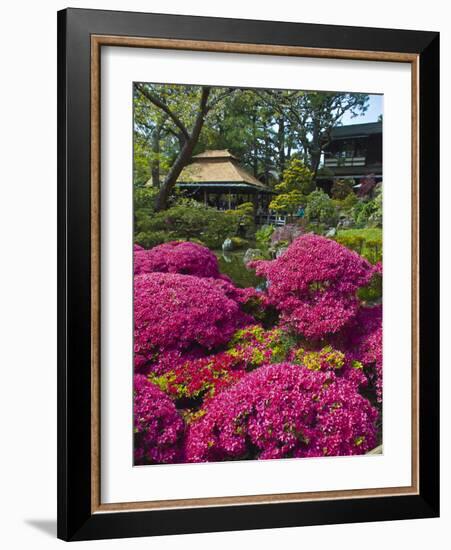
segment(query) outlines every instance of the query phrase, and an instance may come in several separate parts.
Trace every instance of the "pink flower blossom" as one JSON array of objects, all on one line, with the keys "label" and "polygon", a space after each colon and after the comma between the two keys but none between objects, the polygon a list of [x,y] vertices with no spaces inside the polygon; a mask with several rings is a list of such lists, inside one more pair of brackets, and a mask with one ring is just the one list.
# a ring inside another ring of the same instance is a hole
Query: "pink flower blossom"
[{"label": "pink flower blossom", "polygon": [[313,457],[362,454],[376,445],[376,421],[379,413],[357,390],[355,384],[335,376],[334,372],[313,371],[302,366],[285,363],[264,366],[247,374],[231,387],[221,392],[208,403],[205,415],[191,424],[188,429],[185,445],[186,461],[191,462],[255,459],[269,459],[289,457]]},{"label": "pink flower blossom", "polygon": [[320,338],[338,331],[351,319],[356,315],[360,303],[356,293],[359,288],[368,284],[374,273],[374,268],[369,262],[354,252],[334,241],[317,235],[309,234],[297,238],[279,258],[271,261],[252,261],[251,266],[256,268],[257,275],[266,277],[269,285],[268,292],[269,301],[281,312],[281,322],[309,338]]},{"label": "pink flower blossom", "polygon": [[382,305],[368,307],[361,307],[356,316],[343,330],[337,337],[337,344],[341,346],[349,356],[362,363],[367,371],[375,387],[378,402],[382,402],[382,362],[383,357],[382,324]]},{"label": "pink flower blossom", "polygon": [[134,253],[134,273],[137,274],[158,272],[165,273],[176,273],[190,275],[195,275],[199,277],[209,277],[218,278],[220,275],[218,262],[216,256],[207,248],[194,242],[181,242],[175,241],[162,244],[147,250],[140,247],[137,249],[135,244]]},{"label": "pink flower blossom", "polygon": [[182,460],[182,444],[184,432],[184,423],[171,400],[158,388],[141,375],[135,375],[134,380],[134,459],[136,465],[162,463],[173,463]]},{"label": "pink flower blossom", "polygon": [[252,322],[252,318],[244,313],[237,302],[226,296],[215,280],[171,273],[149,273],[135,276],[134,287],[134,318],[135,324],[134,341],[135,365],[141,369],[150,363],[155,363],[168,353],[192,353],[201,355],[225,344],[238,329]]}]

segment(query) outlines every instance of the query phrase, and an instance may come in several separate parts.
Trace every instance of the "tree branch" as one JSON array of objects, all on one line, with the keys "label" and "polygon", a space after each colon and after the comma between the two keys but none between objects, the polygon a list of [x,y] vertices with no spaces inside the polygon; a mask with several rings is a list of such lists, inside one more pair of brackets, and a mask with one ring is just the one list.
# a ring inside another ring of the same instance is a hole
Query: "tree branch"
[{"label": "tree branch", "polygon": [[145,86],[141,84],[137,84],[136,87],[142,95],[154,105],[162,110],[171,118],[175,125],[179,128],[183,135],[187,141],[190,137],[189,133],[186,127],[180,119],[169,107],[169,106],[158,97],[148,90]]}]

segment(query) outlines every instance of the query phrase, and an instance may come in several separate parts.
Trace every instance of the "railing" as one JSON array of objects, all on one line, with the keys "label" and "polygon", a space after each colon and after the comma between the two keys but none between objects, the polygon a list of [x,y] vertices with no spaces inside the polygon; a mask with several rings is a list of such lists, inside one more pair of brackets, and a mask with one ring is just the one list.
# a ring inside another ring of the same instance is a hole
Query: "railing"
[{"label": "railing", "polygon": [[256,216],[256,221],[257,225],[267,225],[282,226],[286,225],[287,221],[287,217],[282,215],[268,214],[262,214]]},{"label": "railing", "polygon": [[335,167],[339,167],[344,166],[344,167],[359,166],[365,166],[366,162],[366,157],[343,157],[345,158],[337,157],[332,157],[330,158],[326,158],[324,162],[325,166],[329,168]]}]

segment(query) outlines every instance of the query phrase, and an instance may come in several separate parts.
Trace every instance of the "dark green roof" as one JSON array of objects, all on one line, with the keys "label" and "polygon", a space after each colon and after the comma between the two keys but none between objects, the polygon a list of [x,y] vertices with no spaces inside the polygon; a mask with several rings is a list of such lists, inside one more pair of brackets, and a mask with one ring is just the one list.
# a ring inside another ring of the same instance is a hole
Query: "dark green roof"
[{"label": "dark green roof", "polygon": [[359,137],[363,137],[375,134],[382,134],[382,122],[374,122],[372,123],[367,123],[339,126],[332,128],[331,133],[331,137],[334,141],[334,139],[339,139]]}]

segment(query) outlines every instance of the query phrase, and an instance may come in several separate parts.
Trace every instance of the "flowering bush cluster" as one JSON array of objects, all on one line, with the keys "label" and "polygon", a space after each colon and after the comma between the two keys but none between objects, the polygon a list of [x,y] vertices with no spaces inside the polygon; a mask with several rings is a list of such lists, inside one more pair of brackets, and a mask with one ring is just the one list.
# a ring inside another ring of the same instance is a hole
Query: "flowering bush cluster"
[{"label": "flowering bush cluster", "polygon": [[348,326],[338,338],[341,342],[342,347],[347,350],[349,356],[363,364],[368,374],[368,378],[375,387],[378,402],[382,402],[382,305],[378,305],[370,307],[361,307],[353,322]]},{"label": "flowering bush cluster", "polygon": [[145,376],[135,374],[134,381],[134,452],[135,464],[166,463],[180,462],[182,449],[182,442],[184,431],[184,423],[172,402],[167,395],[147,380]]},{"label": "flowering bush cluster", "polygon": [[186,461],[197,462],[256,458],[265,459],[289,457],[351,455],[367,451],[374,447],[376,440],[376,428],[377,410],[355,390],[354,385],[345,380],[338,378],[331,372],[312,371],[300,366],[284,363],[264,366],[249,374],[229,389],[221,393],[211,402],[205,415],[190,425],[186,439],[185,450]]},{"label": "flowering bush cluster", "polygon": [[225,293],[208,279],[171,273],[147,273],[135,277],[134,286],[134,319],[135,323],[134,340],[135,363],[137,367],[142,368],[160,358],[169,352],[207,352],[228,342],[237,329],[250,322],[250,318],[240,308],[238,302],[227,297]]},{"label": "flowering bush cluster", "polygon": [[177,365],[171,370],[159,375],[155,374],[149,375],[149,379],[163,390],[170,396],[178,400],[204,400],[208,397],[212,397],[222,389],[229,386],[245,374],[239,363],[232,356],[222,351],[221,353],[187,361],[182,364]]},{"label": "flowering bush cluster", "polygon": [[190,275],[194,275],[200,277],[211,277],[216,278],[220,276],[218,262],[216,256],[207,248],[201,245],[191,242],[184,242],[174,241],[156,246],[152,249],[146,250],[140,247],[134,249],[134,274],[159,272],[164,273],[176,273]]},{"label": "flowering bush cluster", "polygon": [[283,361],[287,355],[291,342],[286,333],[280,329],[264,330],[260,325],[252,325],[238,331],[231,340],[229,344],[227,354],[233,358],[238,365],[246,370],[252,370],[264,364]]},{"label": "flowering bush cluster", "polygon": [[356,315],[360,303],[356,293],[358,289],[368,284],[374,273],[374,267],[356,253],[335,242],[324,237],[309,234],[297,238],[283,255],[272,261],[256,261],[251,264],[255,268],[258,275],[265,276],[269,282],[268,296],[270,301],[281,313],[283,323],[307,337],[320,338],[338,331]]},{"label": "flowering bush cluster", "polygon": [[317,371],[330,371],[354,384],[358,388],[368,386],[368,380],[363,371],[363,364],[355,358],[356,356],[349,353],[345,353],[333,348],[329,345],[318,350],[306,350],[302,348],[298,348],[294,350],[288,355],[288,359],[294,363],[303,365],[306,369]]},{"label": "flowering bush cluster", "polygon": [[266,291],[236,287],[231,279],[220,274],[216,257],[205,247],[189,242],[172,242],[147,250],[135,245],[134,319],[135,383],[135,464],[329,456],[363,454],[378,444],[382,393],[382,308],[359,299],[361,289],[371,281],[374,274],[382,274],[382,264],[372,265],[357,253],[332,240],[309,234],[295,237],[286,251],[275,260],[250,262],[250,266],[267,279]]}]

